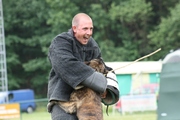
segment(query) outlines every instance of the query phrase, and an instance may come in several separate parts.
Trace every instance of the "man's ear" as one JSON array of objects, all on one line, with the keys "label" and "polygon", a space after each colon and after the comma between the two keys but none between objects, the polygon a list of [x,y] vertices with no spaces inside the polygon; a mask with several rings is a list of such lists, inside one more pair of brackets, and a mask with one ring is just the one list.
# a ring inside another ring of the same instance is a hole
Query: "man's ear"
[{"label": "man's ear", "polygon": [[75,34],[76,32],[77,27],[76,26],[72,26],[72,29]]}]

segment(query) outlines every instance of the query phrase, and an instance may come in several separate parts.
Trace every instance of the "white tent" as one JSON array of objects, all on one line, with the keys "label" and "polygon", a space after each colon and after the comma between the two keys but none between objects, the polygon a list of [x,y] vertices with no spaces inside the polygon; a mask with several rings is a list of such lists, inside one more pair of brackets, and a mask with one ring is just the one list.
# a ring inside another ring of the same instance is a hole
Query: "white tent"
[{"label": "white tent", "polygon": [[110,67],[115,70],[116,69],[118,70],[114,71],[117,73],[115,74],[135,74],[139,72],[144,73],[159,73],[161,70],[162,65],[162,61],[141,61],[131,64],[133,61],[131,62],[106,62],[106,65]]}]

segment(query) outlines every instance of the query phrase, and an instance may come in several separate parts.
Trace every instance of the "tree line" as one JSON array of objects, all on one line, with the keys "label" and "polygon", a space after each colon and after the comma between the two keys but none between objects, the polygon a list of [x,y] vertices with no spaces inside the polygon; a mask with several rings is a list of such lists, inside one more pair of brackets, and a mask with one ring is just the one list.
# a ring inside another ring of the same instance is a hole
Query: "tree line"
[{"label": "tree line", "polygon": [[47,56],[49,44],[55,36],[60,33],[66,31],[71,28],[71,21],[73,16],[79,12],[83,12],[88,14],[92,17],[94,25],[94,32],[93,36],[100,46],[104,60],[109,62],[116,61],[131,61],[150,53],[159,48],[162,48],[161,52],[145,59],[145,61],[151,60],[156,61],[164,58],[168,51],[178,49],[180,46],[180,30],[179,32],[180,24],[180,4],[179,0],[105,0],[77,0],[73,1],[69,0],[20,0],[17,1],[13,0],[2,0],[3,6],[4,23],[7,60],[8,82],[8,89],[17,89],[30,88],[35,90],[37,97],[46,97],[48,78],[50,66]]}]

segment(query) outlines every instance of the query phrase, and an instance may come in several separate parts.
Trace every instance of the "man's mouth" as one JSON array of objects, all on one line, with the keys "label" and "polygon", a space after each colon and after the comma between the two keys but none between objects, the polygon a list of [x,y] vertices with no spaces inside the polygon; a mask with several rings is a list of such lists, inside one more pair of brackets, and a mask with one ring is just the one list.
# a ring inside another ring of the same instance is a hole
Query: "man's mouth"
[{"label": "man's mouth", "polygon": [[86,36],[88,35],[84,36],[85,41],[86,40],[89,40],[90,36]]}]

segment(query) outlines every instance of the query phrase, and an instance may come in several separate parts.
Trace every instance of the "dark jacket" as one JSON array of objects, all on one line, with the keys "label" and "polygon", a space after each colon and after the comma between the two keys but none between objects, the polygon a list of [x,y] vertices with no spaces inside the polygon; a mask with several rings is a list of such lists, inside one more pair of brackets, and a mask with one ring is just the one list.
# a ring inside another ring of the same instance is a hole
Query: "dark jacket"
[{"label": "dark jacket", "polygon": [[57,35],[53,40],[49,48],[49,52],[48,57],[52,66],[49,77],[48,90],[48,95],[49,101],[52,100],[68,101],[71,93],[74,89],[79,84],[90,76],[96,71],[92,69],[92,68],[84,64],[84,61],[89,61],[92,59],[100,57],[101,55],[98,45],[93,38],[90,38],[90,39],[87,45],[83,45],[79,43],[73,35],[73,33],[71,29],[70,31]]}]

